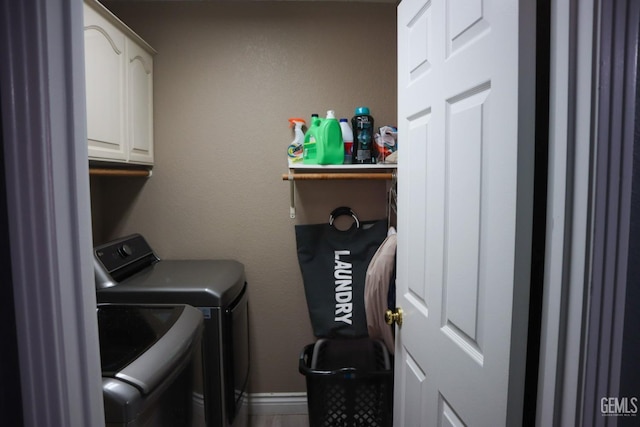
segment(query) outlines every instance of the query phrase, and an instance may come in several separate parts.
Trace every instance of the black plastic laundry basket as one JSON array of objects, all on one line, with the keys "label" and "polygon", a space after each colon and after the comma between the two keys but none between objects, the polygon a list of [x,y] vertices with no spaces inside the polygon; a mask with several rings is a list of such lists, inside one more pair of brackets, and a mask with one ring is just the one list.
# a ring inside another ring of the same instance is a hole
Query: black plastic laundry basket
[{"label": "black plastic laundry basket", "polygon": [[392,427],[393,393],[393,373],[388,351],[381,341],[363,338],[361,339],[321,339],[314,344],[307,345],[300,354],[299,370],[306,377],[308,406],[310,427]]}]

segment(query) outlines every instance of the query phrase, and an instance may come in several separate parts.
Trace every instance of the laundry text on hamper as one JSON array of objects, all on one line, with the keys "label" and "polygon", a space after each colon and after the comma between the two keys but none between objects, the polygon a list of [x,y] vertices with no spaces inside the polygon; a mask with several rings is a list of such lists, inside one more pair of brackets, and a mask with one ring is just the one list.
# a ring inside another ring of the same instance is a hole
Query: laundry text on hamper
[{"label": "laundry text on hamper", "polygon": [[352,290],[352,263],[341,261],[339,257],[351,255],[349,250],[338,250],[334,252],[335,256],[334,279],[335,277],[335,295],[336,305],[334,322],[342,322],[352,325],[352,318],[353,305],[352,301],[353,297]]}]

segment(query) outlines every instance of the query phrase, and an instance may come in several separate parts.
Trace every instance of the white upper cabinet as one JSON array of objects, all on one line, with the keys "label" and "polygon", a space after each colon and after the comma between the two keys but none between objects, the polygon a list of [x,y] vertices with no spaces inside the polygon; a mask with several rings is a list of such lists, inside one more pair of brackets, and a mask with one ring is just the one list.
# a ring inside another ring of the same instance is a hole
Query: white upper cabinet
[{"label": "white upper cabinet", "polygon": [[85,69],[86,79],[88,148],[90,160],[125,162],[140,164],[153,164],[153,56],[156,52],[120,21],[96,1],[85,0],[84,8]]}]

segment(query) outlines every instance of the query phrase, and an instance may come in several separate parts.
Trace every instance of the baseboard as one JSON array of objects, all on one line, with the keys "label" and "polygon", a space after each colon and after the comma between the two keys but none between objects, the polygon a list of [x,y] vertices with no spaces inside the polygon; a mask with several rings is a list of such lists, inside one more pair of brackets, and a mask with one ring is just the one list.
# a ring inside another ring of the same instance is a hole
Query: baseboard
[{"label": "baseboard", "polygon": [[307,394],[304,392],[289,392],[287,393],[253,393],[248,395],[249,407],[249,413],[253,415],[269,415],[276,414],[280,415],[289,414],[308,414],[307,401]]}]

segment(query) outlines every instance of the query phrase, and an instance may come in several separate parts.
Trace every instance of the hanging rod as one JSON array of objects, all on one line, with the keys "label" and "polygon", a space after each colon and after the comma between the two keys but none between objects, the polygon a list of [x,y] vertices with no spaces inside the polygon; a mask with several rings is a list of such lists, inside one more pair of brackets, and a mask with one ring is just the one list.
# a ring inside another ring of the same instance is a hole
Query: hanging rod
[{"label": "hanging rod", "polygon": [[290,182],[290,218],[296,218],[295,197],[295,181],[306,180],[391,180],[395,179],[397,175],[396,172],[372,173],[339,173],[335,172],[329,173],[296,173],[290,172],[282,175],[282,180]]},{"label": "hanging rod", "polygon": [[394,173],[289,173],[287,174],[282,174],[282,181],[315,180],[392,180]]},{"label": "hanging rod", "polygon": [[100,168],[90,167],[89,172],[90,176],[110,176],[133,177],[152,177],[152,170],[148,169],[128,169],[106,168]]}]

